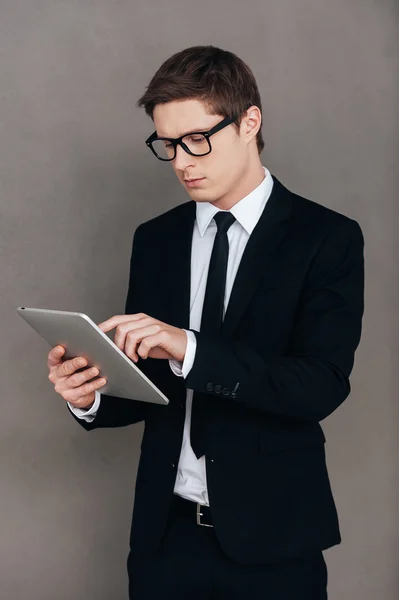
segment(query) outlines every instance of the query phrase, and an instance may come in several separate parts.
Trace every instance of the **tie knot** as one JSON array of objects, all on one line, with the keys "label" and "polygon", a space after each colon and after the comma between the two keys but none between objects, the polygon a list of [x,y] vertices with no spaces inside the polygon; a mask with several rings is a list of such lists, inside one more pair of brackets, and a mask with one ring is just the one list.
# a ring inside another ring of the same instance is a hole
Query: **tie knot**
[{"label": "tie knot", "polygon": [[218,233],[225,233],[233,223],[236,219],[232,213],[227,211],[219,211],[214,215],[214,219],[217,225]]}]

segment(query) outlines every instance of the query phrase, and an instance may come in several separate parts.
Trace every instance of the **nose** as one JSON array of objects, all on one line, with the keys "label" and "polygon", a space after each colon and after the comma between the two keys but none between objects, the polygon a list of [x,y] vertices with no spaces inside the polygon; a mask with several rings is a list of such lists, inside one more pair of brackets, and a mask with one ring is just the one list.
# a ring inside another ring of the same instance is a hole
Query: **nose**
[{"label": "nose", "polygon": [[176,148],[176,155],[174,161],[174,165],[177,170],[183,171],[190,167],[195,166],[195,157],[186,152],[182,147],[178,144]]}]

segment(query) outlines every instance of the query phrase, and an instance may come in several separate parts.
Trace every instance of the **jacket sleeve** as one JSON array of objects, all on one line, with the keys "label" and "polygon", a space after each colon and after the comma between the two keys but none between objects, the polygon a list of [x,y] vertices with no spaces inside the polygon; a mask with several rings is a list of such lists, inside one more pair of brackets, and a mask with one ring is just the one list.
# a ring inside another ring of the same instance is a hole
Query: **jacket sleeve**
[{"label": "jacket sleeve", "polygon": [[[265,359],[246,343],[230,341],[220,336],[210,336],[193,330],[198,340],[194,364],[185,381],[186,387],[214,397],[220,395],[259,411],[284,417],[310,421],[321,421],[333,412],[346,398],[350,392],[349,377],[354,364],[354,353],[360,341],[364,301],[364,239],[359,223],[347,217],[328,233],[310,264],[291,339],[290,349],[287,354]],[[219,383],[218,394],[212,388]]]},{"label": "jacket sleeve", "polygon": [[[73,418],[85,429],[89,431],[93,429],[107,427],[121,427],[136,423],[145,420],[151,405],[145,402],[101,394],[101,398],[98,409],[93,420],[88,421],[78,416],[68,409]],[[140,268],[144,255],[141,238],[142,232],[142,224],[136,229],[133,239],[130,263],[130,271],[127,298],[125,304],[125,314],[134,314],[139,312],[143,312],[142,308],[140,292]],[[140,368],[143,360],[140,356],[136,366]]]}]

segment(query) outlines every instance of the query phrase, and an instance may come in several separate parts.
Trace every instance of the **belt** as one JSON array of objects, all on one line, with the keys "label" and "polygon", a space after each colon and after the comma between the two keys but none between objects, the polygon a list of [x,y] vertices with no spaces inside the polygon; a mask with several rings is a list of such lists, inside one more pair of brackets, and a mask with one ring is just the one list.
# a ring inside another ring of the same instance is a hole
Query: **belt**
[{"label": "belt", "polygon": [[175,513],[189,518],[195,521],[197,525],[209,527],[213,527],[210,507],[184,498],[176,494],[173,495],[172,509]]}]

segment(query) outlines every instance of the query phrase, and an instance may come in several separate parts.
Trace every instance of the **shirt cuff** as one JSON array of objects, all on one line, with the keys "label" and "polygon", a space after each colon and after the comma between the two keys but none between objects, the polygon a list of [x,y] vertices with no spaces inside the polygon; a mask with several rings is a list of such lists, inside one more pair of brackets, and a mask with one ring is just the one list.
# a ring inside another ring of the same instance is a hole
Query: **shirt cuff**
[{"label": "shirt cuff", "polygon": [[173,373],[177,376],[186,378],[192,367],[194,363],[197,343],[195,334],[191,331],[184,329],[186,333],[187,337],[187,344],[185,356],[183,361],[178,361],[174,359],[170,359],[169,362],[170,367]]},{"label": "shirt cuff", "polygon": [[96,390],[95,393],[95,399],[93,404],[91,408],[87,410],[88,409],[81,409],[73,406],[67,401],[68,406],[71,411],[75,416],[88,422],[92,422],[94,420],[100,404],[101,396],[100,392]]}]

